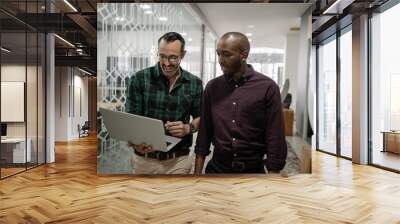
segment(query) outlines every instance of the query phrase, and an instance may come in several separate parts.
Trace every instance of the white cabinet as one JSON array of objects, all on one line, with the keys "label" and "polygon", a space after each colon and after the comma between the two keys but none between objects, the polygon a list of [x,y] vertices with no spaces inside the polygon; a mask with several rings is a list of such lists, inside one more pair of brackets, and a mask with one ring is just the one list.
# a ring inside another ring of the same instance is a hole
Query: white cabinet
[{"label": "white cabinet", "polygon": [[[12,163],[20,163],[31,162],[32,158],[31,150],[32,142],[30,138],[28,138],[26,142],[27,144],[27,149],[25,152],[25,139],[23,138],[9,138],[5,139],[2,139],[1,142],[2,148],[2,152],[6,152],[7,151],[12,152]],[[10,156],[9,154],[10,158],[11,160],[11,154]],[[24,160],[27,159],[27,161]]]}]

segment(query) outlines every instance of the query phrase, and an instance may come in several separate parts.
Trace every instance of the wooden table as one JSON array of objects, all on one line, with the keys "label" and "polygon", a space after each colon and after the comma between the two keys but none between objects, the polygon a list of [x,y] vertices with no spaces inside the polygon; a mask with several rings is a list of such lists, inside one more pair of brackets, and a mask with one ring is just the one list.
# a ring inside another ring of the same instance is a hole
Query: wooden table
[{"label": "wooden table", "polygon": [[293,132],[294,116],[294,111],[291,109],[286,109],[284,108],[283,110],[285,130],[285,136],[293,136]]},{"label": "wooden table", "polygon": [[380,133],[384,134],[383,135],[383,148],[382,152],[390,152],[398,154],[400,154],[400,131],[384,131]]}]

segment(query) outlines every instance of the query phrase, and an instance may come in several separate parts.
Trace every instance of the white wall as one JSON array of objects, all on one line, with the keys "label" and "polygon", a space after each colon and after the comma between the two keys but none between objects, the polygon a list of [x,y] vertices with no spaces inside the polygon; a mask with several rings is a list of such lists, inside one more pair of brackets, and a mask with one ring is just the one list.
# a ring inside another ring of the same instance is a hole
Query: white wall
[{"label": "white wall", "polygon": [[68,102],[69,98],[68,93],[69,80],[68,73],[68,67],[56,67],[55,70],[55,141],[68,141],[68,115],[69,117],[68,110]]},{"label": "white wall", "polygon": [[[73,96],[74,102],[74,109],[73,107],[74,112],[72,114],[73,119],[72,120],[72,129],[70,135],[71,133],[72,138],[77,138],[79,135],[77,127],[79,123],[81,126],[86,122],[84,121],[88,121],[88,104],[89,106],[88,97],[88,79],[87,75],[86,77],[81,76],[82,72],[77,74],[75,69],[74,80],[74,84],[73,82],[74,88]],[[81,112],[79,111],[81,108]]]},{"label": "white wall", "polygon": [[[26,134],[31,143],[32,161],[36,162],[36,158],[39,159],[38,163],[44,163],[44,149],[45,151],[44,133],[45,117],[43,112],[44,108],[44,96],[45,92],[43,88],[44,84],[43,80],[44,76],[41,66],[36,66],[21,64],[3,64],[1,67],[1,81],[24,82],[26,86],[26,103],[24,100],[21,113],[26,113],[26,120],[22,122],[7,122],[7,137],[14,138],[24,138]],[[4,107],[0,110],[12,110],[12,108],[6,108]],[[24,94],[24,90],[22,90],[21,94]],[[7,97],[6,95],[1,97]],[[40,155],[37,157],[37,153]]]},{"label": "white wall", "polygon": [[[285,56],[284,77],[284,81],[289,78],[289,89],[288,94],[289,92],[292,96],[292,102],[290,107],[294,110],[295,114],[296,112],[296,103],[297,97],[296,95],[297,91],[296,87],[297,83],[297,79],[299,75],[298,72],[299,49],[300,45],[299,38],[299,32],[294,32],[292,33],[291,33],[286,36],[285,49]],[[294,133],[296,133],[297,128],[296,127],[296,123],[295,121],[294,129]],[[296,120],[297,116],[295,116]]]},{"label": "white wall", "polygon": [[[14,64],[16,65],[2,65],[1,68],[1,81],[17,81],[26,82],[25,77],[26,72],[25,69],[26,69],[25,65],[20,65]],[[9,122],[11,123],[7,123],[7,136],[10,137],[25,137],[25,122]],[[4,110],[8,108],[6,108],[1,108],[1,110]],[[28,66],[28,70],[30,69]]]},{"label": "white wall", "polygon": [[305,12],[301,18],[301,24],[300,31],[294,32],[293,31],[286,36],[285,51],[285,58],[284,79],[289,79],[290,86],[288,92],[292,94],[292,102],[291,107],[295,113],[295,117],[294,132],[302,137],[305,137],[306,133],[308,111],[307,106],[309,100],[312,105],[314,103],[313,99],[306,98],[312,94],[306,92],[311,88],[315,89],[315,86],[309,85],[310,79],[310,67],[311,39],[311,8]]},{"label": "white wall", "polygon": [[[79,138],[78,128],[78,124],[83,125],[85,121],[88,121],[88,78],[83,76],[83,73],[76,69],[71,67],[56,67],[55,98],[55,125],[56,123],[55,141],[67,141]],[[82,111],[80,114],[79,106],[81,106]]]},{"label": "white wall", "polygon": [[[37,81],[30,76],[32,75],[36,75],[36,66],[29,66],[14,64],[10,64],[6,65],[2,65],[1,70],[1,81],[9,81],[14,82],[14,81],[27,83],[25,79],[26,71],[28,75],[27,100],[27,111],[28,133],[28,138],[31,132],[35,132],[36,136],[36,125],[37,117],[36,110],[37,104],[36,91],[36,87]],[[25,122],[7,122],[7,133],[8,137],[25,137]],[[7,110],[7,108],[0,108],[3,110]]]},{"label": "white wall", "polygon": [[296,91],[295,95],[296,95],[295,99],[293,102],[296,106],[297,110],[295,114],[296,126],[296,130],[301,137],[305,138],[307,137],[308,113],[307,103],[308,104],[310,100],[312,102],[313,98],[308,98],[307,90],[311,88],[315,88],[315,85],[309,85],[310,77],[310,65],[311,43],[312,35],[311,16],[312,18],[311,8],[309,8],[303,15],[301,18],[301,24],[299,36],[299,41],[297,71],[298,76],[295,85]]}]

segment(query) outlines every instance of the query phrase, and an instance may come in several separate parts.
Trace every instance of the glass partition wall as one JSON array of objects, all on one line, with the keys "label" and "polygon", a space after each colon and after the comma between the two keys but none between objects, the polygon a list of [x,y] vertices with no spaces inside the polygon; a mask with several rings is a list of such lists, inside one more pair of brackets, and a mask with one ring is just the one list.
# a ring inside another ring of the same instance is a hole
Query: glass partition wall
[{"label": "glass partition wall", "polygon": [[336,36],[333,36],[319,45],[318,50],[318,106],[319,104],[318,113],[318,149],[334,154],[336,154],[337,145],[336,130],[336,105],[337,97],[336,99],[337,91],[336,84],[337,80],[336,63]]},{"label": "glass partition wall", "polygon": [[216,41],[217,41],[216,37],[211,31],[207,30],[206,30],[204,34],[204,53],[203,74],[202,78],[203,82],[204,87],[208,82],[209,81],[217,76],[216,71],[216,60]]},{"label": "glass partition wall", "polygon": [[[22,17],[27,13],[38,13],[43,10],[44,1],[26,2],[28,1],[3,1],[0,5],[0,38],[1,54],[0,58],[1,104],[0,108],[1,128],[0,161],[0,179],[4,178],[37,166],[41,164],[45,163],[45,68],[45,34],[22,22],[17,18]],[[9,13],[6,9],[12,7],[16,8],[16,13]]]},{"label": "glass partition wall", "polygon": [[386,10],[373,14],[371,21],[371,81],[370,85],[371,89],[370,106],[370,137],[372,142],[370,152],[370,163],[380,167],[400,172],[400,102],[399,98],[400,92],[400,64],[398,60],[398,54],[400,51],[400,32],[397,27],[400,20],[400,3]]},{"label": "glass partition wall", "polygon": [[[400,173],[400,101],[397,97],[400,93],[400,66],[397,55],[400,50],[400,32],[397,24],[400,19],[400,4],[395,1],[389,1],[372,11],[369,17],[368,37],[370,41],[368,47],[369,56],[368,111],[368,164]],[[318,79],[317,84],[318,94],[317,121],[318,125],[317,134],[317,149],[349,159],[352,159],[352,117],[352,43],[351,24],[337,33],[337,37],[329,38],[321,43],[317,44],[317,61]],[[334,74],[328,76],[327,71]],[[331,80],[327,83],[330,76]],[[335,59],[336,55],[340,56]]]},{"label": "glass partition wall", "polygon": [[323,41],[317,45],[317,88],[318,92],[317,101],[317,149],[324,152],[346,158],[351,160],[352,154],[352,49],[352,43],[351,24],[332,36]]}]

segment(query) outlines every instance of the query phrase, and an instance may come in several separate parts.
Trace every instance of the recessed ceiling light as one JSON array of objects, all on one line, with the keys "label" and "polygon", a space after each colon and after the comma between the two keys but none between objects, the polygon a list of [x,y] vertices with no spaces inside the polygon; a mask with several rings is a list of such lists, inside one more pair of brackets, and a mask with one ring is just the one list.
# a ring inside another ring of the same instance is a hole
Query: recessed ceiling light
[{"label": "recessed ceiling light", "polygon": [[252,33],[246,33],[247,38],[248,37],[251,37],[252,35]]},{"label": "recessed ceiling light", "polygon": [[78,10],[69,2],[67,1],[69,0],[64,0],[64,1],[73,11],[78,12]]},{"label": "recessed ceiling light", "polygon": [[186,36],[187,34],[188,33],[183,33],[185,32],[181,33],[182,36]]},{"label": "recessed ceiling light", "polygon": [[[338,1],[332,2],[334,3],[330,5],[327,9],[322,12],[322,14],[334,13],[338,14],[340,13],[337,13],[338,8],[338,4],[342,1],[340,0],[336,0]],[[333,12],[331,11],[333,8]]]},{"label": "recessed ceiling light", "polygon": [[75,48],[75,45],[74,45],[65,39],[60,36],[56,34],[53,35],[68,45],[74,48]]},{"label": "recessed ceiling light", "polygon": [[166,17],[159,17],[159,20],[162,21],[167,21],[169,19]]},{"label": "recessed ceiling light", "polygon": [[189,38],[188,41],[191,42],[192,40],[192,38]]},{"label": "recessed ceiling light", "polygon": [[12,51],[6,48],[2,47],[0,48],[2,52],[3,51],[7,53],[10,53]]},{"label": "recessed ceiling light", "polygon": [[90,76],[91,74],[92,76],[92,74],[85,70],[78,67],[78,71],[79,70],[84,73]]},{"label": "recessed ceiling light", "polygon": [[145,9],[150,9],[151,7],[151,6],[147,4],[142,4],[144,5],[140,5],[140,8]]},{"label": "recessed ceiling light", "polygon": [[147,10],[143,13],[147,14],[151,14],[154,13],[150,10]]}]

